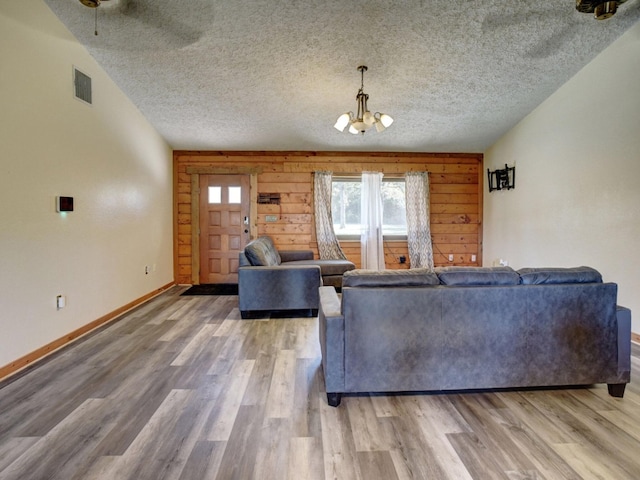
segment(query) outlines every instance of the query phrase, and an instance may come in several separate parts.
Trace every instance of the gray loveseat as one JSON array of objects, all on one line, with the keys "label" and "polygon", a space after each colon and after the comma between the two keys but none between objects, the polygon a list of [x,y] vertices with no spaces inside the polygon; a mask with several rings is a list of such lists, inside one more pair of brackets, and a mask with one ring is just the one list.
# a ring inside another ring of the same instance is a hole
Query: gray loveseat
[{"label": "gray loveseat", "polygon": [[425,391],[608,384],[611,396],[622,397],[630,376],[631,311],[616,305],[617,284],[603,283],[599,272],[587,267],[568,269],[522,269],[517,272],[509,267],[484,268],[446,267],[431,273],[421,270],[384,271],[380,272],[357,270],[346,273],[343,278],[342,299],[331,286],[320,288],[319,333],[326,390],[329,404],[337,407],[343,393]]},{"label": "gray loveseat", "polygon": [[319,302],[319,287],[323,285],[341,287],[343,273],[356,268],[352,262],[345,260],[316,260],[311,250],[277,250],[269,236],[262,236],[248,243],[239,255],[238,282],[239,308],[243,319],[265,311],[276,311],[299,310],[313,316],[317,314]]}]

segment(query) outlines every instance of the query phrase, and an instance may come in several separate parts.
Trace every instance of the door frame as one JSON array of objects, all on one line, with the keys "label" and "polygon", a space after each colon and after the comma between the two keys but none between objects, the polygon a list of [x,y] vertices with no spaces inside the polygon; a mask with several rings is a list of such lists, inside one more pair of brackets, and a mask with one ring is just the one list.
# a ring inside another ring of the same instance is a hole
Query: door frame
[{"label": "door frame", "polygon": [[251,240],[257,237],[257,233],[258,229],[257,224],[258,217],[257,212],[258,185],[257,178],[258,174],[263,172],[261,167],[223,167],[203,166],[201,167],[187,167],[187,172],[191,177],[191,220],[192,276],[192,284],[196,285],[200,285],[200,182],[200,175],[250,175],[249,238]]}]

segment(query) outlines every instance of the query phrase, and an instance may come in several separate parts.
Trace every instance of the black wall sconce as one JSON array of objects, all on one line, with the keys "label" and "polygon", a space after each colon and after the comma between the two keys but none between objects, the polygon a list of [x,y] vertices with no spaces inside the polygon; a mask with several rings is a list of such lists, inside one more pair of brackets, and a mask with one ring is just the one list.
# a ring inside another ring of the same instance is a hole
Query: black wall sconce
[{"label": "black wall sconce", "polygon": [[74,211],[74,198],[66,196],[57,196],[56,199],[56,212],[70,212]]},{"label": "black wall sconce", "polygon": [[505,164],[505,169],[497,169],[492,172],[488,169],[487,171],[488,175],[489,188],[489,192],[496,190],[500,190],[505,189],[507,190],[515,188],[515,167],[509,167]]}]

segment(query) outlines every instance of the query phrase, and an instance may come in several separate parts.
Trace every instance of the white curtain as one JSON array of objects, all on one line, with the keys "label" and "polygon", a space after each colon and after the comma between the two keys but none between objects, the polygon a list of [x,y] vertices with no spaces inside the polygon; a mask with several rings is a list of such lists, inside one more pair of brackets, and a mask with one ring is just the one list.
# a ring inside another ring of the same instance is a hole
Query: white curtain
[{"label": "white curtain", "polygon": [[382,198],[381,191],[383,174],[376,172],[363,172],[362,176],[361,205],[361,222],[362,226],[361,241],[361,265],[363,269],[384,270],[385,268],[382,226]]},{"label": "white curtain", "polygon": [[430,210],[429,205],[430,201],[428,172],[408,172],[405,176],[406,216],[407,222],[407,236],[409,257],[411,268],[434,268],[433,254],[430,227]]},{"label": "white curtain", "polygon": [[332,194],[332,172],[314,172],[314,198],[315,212],[316,238],[320,259],[346,259],[334,231],[333,225],[331,204]]}]

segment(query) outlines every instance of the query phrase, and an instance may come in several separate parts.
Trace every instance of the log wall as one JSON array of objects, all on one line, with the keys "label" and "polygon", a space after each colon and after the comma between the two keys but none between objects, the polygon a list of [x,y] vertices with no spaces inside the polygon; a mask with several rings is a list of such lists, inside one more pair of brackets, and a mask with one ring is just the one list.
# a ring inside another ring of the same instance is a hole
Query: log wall
[{"label": "log wall", "polygon": [[[363,171],[379,171],[387,175],[426,170],[430,173],[431,223],[435,265],[482,265],[482,226],[483,154],[374,153],[299,152],[208,152],[174,151],[174,263],[176,282],[184,284],[194,283],[194,236],[192,221],[192,187],[195,175],[208,169],[217,173],[253,173],[257,181],[253,183],[252,199],[256,199],[258,193],[279,193],[281,197],[280,205],[252,204],[251,232],[256,235],[270,235],[279,249],[313,249],[317,255],[314,230],[313,205],[313,171],[327,170],[337,174],[357,174]],[[385,257],[387,268],[409,268],[406,241],[387,241],[385,245]],[[360,242],[340,242],[347,257],[360,266]],[[265,215],[275,215],[279,219],[275,222],[266,222]],[[399,256],[407,256],[407,263],[400,265]],[[449,261],[449,255],[453,255],[453,261]]]}]

